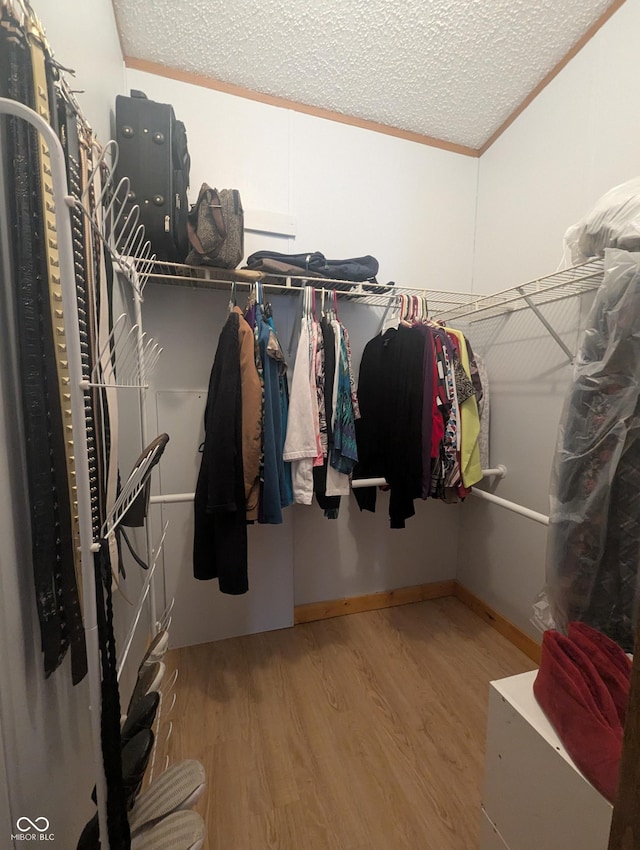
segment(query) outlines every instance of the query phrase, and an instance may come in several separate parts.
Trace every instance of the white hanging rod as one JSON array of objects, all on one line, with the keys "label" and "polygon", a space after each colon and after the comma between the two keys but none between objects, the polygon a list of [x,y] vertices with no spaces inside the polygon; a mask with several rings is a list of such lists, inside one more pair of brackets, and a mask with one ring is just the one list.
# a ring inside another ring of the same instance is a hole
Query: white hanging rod
[{"label": "white hanging rod", "polygon": [[[171,503],[190,502],[194,500],[195,493],[179,493],[180,494],[152,495],[150,498],[150,503],[155,504],[164,504]],[[367,479],[356,479],[352,480],[351,485],[352,489],[374,486],[384,486],[388,484],[385,478],[369,478]],[[494,477],[504,478],[507,473],[507,468],[503,465],[499,465],[495,468],[482,470],[483,478]]]},{"label": "white hanging rod", "polygon": [[472,489],[471,494],[485,501],[487,501],[546,526],[549,526],[549,517],[545,515],[485,491],[476,489]]},{"label": "white hanging rod", "polygon": [[[549,517],[540,513],[485,491],[476,489],[472,489],[471,494],[491,503],[496,504],[506,509],[545,525],[549,525]],[[357,479],[352,481],[352,489],[373,486],[383,486],[387,484],[385,478],[372,478],[368,479]],[[507,473],[507,468],[503,465],[497,466],[499,467],[482,470],[483,478],[496,477],[503,479]]]},{"label": "white hanging rod", "polygon": [[[470,494],[492,503],[544,525],[549,525],[549,517],[545,515],[523,506],[482,490],[472,489]],[[195,493],[181,493],[179,494],[171,494],[151,496],[150,500],[151,504],[161,504],[193,502]],[[388,482],[383,478],[371,478],[367,479],[354,479],[351,484],[352,489],[374,486],[385,486]],[[503,479],[507,473],[507,469],[503,464],[496,467],[482,470],[483,478],[496,477]]]},{"label": "white hanging rod", "polygon": [[195,497],[195,493],[184,493],[160,495],[151,495],[150,500],[150,504],[180,503],[178,502],[192,502]]},{"label": "white hanging rod", "polygon": [[505,478],[507,474],[507,468],[504,464],[500,464],[495,468],[482,469],[482,474],[483,478],[493,477],[497,477],[501,479]]},{"label": "white hanging rod", "polygon": [[[364,478],[362,479],[353,479],[351,483],[351,489],[357,489],[367,487],[387,486],[388,482],[383,478]],[[483,478],[493,477],[504,478],[507,473],[507,468],[503,465],[497,466],[499,467],[482,470],[482,474]]]}]

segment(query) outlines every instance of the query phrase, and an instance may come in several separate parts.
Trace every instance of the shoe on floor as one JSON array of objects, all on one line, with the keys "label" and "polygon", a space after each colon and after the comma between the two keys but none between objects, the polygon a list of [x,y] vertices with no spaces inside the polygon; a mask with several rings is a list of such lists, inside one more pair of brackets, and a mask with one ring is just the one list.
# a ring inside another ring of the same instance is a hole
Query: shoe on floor
[{"label": "shoe on floor", "polygon": [[151,827],[143,830],[132,837],[131,850],[202,850],[205,837],[205,825],[200,815],[191,811],[180,811],[168,815]]},{"label": "shoe on floor", "polygon": [[184,760],[170,767],[154,781],[149,786],[137,799],[129,815],[129,821],[132,833],[136,833],[163,818],[173,812],[192,808],[203,792],[206,784],[206,777],[204,768],[198,760]]}]

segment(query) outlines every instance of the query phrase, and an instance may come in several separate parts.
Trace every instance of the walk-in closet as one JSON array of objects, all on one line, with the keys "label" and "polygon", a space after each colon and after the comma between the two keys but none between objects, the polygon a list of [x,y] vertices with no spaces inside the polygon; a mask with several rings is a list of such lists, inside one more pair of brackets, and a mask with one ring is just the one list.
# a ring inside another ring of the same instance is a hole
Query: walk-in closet
[{"label": "walk-in closet", "polygon": [[640,664],[635,664],[640,530],[640,348],[640,160],[636,103],[640,0],[530,3],[305,3],[173,4],[139,0],[4,0],[0,24],[0,675],[0,846],[16,848],[31,840],[70,850],[618,850],[640,847]]}]

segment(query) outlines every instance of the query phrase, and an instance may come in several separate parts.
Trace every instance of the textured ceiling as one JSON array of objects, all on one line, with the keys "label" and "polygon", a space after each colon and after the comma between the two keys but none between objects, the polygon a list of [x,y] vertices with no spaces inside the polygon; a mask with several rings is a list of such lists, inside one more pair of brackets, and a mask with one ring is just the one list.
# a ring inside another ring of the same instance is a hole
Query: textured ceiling
[{"label": "textured ceiling", "polygon": [[258,91],[475,148],[480,148],[611,4],[613,0],[314,0],[145,0],[113,0],[125,55],[200,74]]}]

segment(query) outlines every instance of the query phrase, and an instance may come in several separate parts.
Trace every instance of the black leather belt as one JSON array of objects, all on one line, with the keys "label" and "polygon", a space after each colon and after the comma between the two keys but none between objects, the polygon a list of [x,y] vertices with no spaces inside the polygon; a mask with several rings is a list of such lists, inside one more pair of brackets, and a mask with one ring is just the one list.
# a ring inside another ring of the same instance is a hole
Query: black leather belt
[{"label": "black leather belt", "polygon": [[[80,337],[80,348],[82,364],[83,378],[90,380],[94,363],[93,355],[94,347],[91,343],[91,324],[89,318],[89,297],[87,285],[87,251],[84,218],[80,209],[73,207],[71,211],[72,239]],[[58,119],[60,130],[60,136],[65,156],[70,194],[78,199],[82,194],[84,182],[82,178],[78,122],[74,107],[65,99],[61,97],[58,107]],[[90,479],[91,510],[93,538],[98,540],[103,516],[99,471],[96,447],[96,427],[93,402],[89,395],[85,393],[85,418],[88,428],[87,444]],[[78,578],[79,585],[81,581],[81,574]]]},{"label": "black leather belt", "polygon": [[[12,229],[13,267],[17,284],[16,311],[25,439],[27,450],[27,475],[31,525],[32,553],[37,607],[41,632],[41,645],[44,656],[45,675],[49,675],[61,662],[66,646],[53,576],[53,568],[60,550],[59,544],[60,516],[51,459],[53,451],[46,401],[46,376],[41,367],[44,349],[39,281],[43,272],[37,230],[42,230],[38,186],[33,184],[37,160],[37,135],[22,120],[9,118],[7,122],[7,200]],[[3,47],[0,52],[9,69],[4,77],[9,97],[34,107],[31,66],[26,40],[5,9],[2,24]]]},{"label": "black leather belt", "polygon": [[[54,323],[62,304],[52,299],[48,280],[56,275],[60,284],[56,252],[48,257],[48,239],[55,245],[55,222],[52,227],[54,208],[48,161],[41,162],[41,139],[23,120],[8,118],[6,122],[7,186],[7,207],[12,235],[11,260],[15,281],[14,315],[17,332],[29,506],[31,525],[33,571],[45,671],[48,676],[60,664],[68,646],[72,646],[73,681],[79,681],[86,672],[86,653],[74,571],[74,551],[67,465],[66,439],[61,405],[70,400],[68,382],[61,388],[58,378],[56,358],[65,359],[54,336]],[[27,38],[8,8],[4,6],[1,21],[1,50],[3,93],[45,114],[48,104],[46,72],[43,81],[36,81]],[[42,47],[37,57],[39,79],[44,69]]]},{"label": "black leather belt", "polygon": [[[42,325],[44,345],[44,368],[47,384],[47,398],[51,429],[52,458],[60,520],[59,549],[54,570],[54,583],[61,610],[60,619],[71,649],[72,678],[75,684],[86,675],[87,665],[83,623],[79,601],[76,576],[81,571],[75,459],[71,419],[70,375],[67,354],[65,319],[62,307],[62,290],[50,162],[50,153],[42,137],[38,135],[37,158],[41,190],[41,255],[45,265],[44,274],[41,279]],[[52,84],[51,75],[47,70],[44,36],[36,22],[29,22],[28,27],[36,113],[50,122],[52,113],[57,116],[57,108],[49,102],[49,89]]]}]

